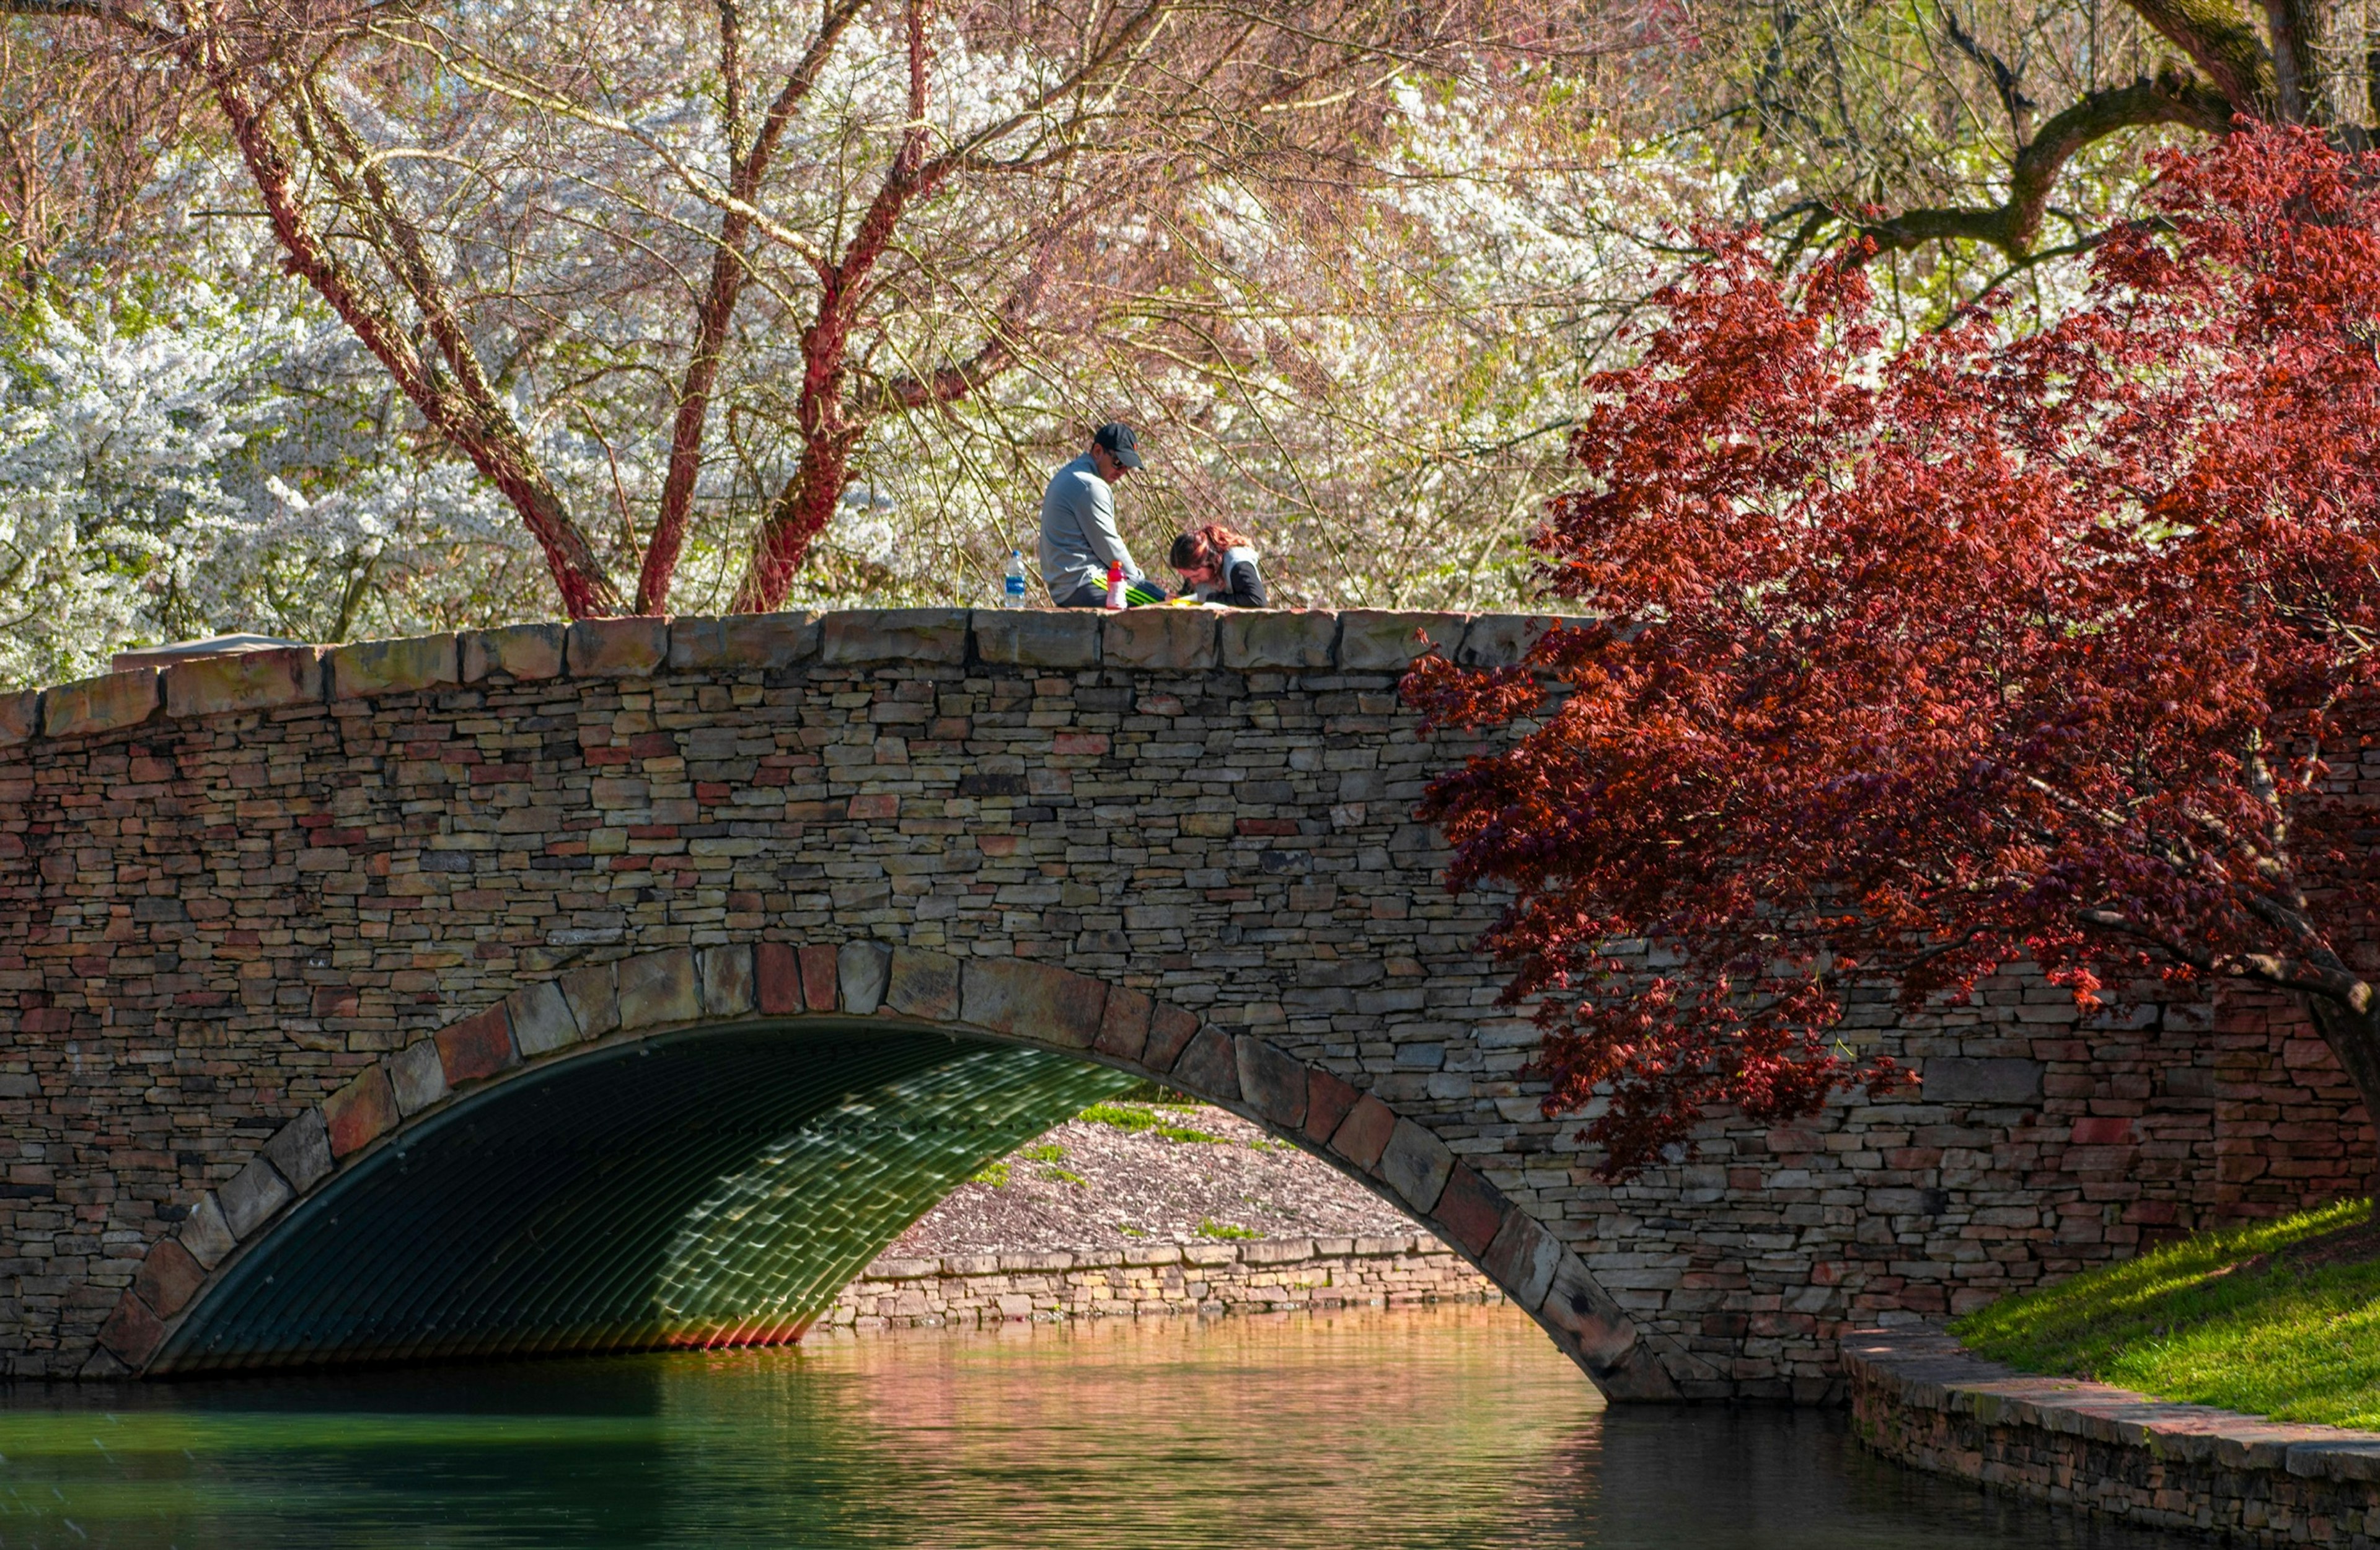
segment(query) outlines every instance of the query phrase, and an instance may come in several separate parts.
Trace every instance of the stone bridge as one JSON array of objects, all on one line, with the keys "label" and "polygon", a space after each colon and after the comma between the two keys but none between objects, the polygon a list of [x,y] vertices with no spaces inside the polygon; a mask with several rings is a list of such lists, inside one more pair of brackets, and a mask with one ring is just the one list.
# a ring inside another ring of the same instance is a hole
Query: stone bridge
[{"label": "stone bridge", "polygon": [[2165,1006],[2115,1025],[2084,1025],[2060,993],[2012,975],[1975,1005],[1906,1023],[1867,1006],[1854,1030],[1924,1072],[1920,1101],[1840,1104],[1809,1126],[1761,1130],[1714,1113],[1698,1158],[1613,1189],[1524,1074],[1532,1033],[1474,947],[1495,902],[1445,892],[1439,841],[1410,816],[1427,779],[1475,747],[1423,739],[1395,684],[1422,640],[1473,664],[1515,662],[1542,622],[1492,615],[1156,611],[1120,613],[914,611],[584,623],[212,658],[0,698],[0,1355],[20,1376],[165,1373],[795,1338],[874,1252],[979,1164],[1104,1093],[1153,1078],[1237,1110],[1362,1181],[1468,1256],[1614,1398],[1825,1399],[1840,1392],[1836,1340],[1853,1322],[1956,1310],[2192,1225],[2360,1190],[2367,1127],[2325,1050],[2265,1007]]}]

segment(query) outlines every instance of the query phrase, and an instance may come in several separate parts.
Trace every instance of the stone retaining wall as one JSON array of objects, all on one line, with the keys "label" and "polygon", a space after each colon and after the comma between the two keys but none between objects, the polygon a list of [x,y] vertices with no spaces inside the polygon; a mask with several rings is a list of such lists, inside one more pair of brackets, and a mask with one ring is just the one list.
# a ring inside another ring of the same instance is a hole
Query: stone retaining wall
[{"label": "stone retaining wall", "polygon": [[1447,1246],[1426,1235],[1382,1238],[1263,1241],[1094,1251],[878,1260],[843,1291],[819,1328],[859,1332],[926,1326],[989,1324],[1010,1320],[1303,1311],[1355,1306],[1392,1307],[1447,1302],[1496,1302],[1501,1295]]},{"label": "stone retaining wall", "polygon": [[1842,1345],[1857,1430],[1868,1446],[1900,1462],[2039,1499],[2156,1527],[2205,1531],[2239,1544],[2358,1547],[2380,1546],[2380,1433],[2278,1423],[2204,1406],[2164,1401],[2103,1384],[2024,1374],[1973,1355],[1938,1329],[1921,1326],[1857,1332]]}]

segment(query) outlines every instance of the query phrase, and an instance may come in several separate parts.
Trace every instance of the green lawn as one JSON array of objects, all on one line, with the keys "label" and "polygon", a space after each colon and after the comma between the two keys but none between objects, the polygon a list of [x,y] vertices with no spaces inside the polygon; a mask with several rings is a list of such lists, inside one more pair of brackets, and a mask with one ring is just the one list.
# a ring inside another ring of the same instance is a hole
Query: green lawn
[{"label": "green lawn", "polygon": [[2370,1202],[2355,1201],[2265,1224],[2197,1236],[2120,1265],[2076,1277],[2046,1290],[2008,1298],[1954,1323],[1951,1329],[1971,1350],[2028,1371],[2085,1376],[2162,1398],[2198,1402],[2292,1421],[2380,1429],[2380,1227],[2373,1226]]}]

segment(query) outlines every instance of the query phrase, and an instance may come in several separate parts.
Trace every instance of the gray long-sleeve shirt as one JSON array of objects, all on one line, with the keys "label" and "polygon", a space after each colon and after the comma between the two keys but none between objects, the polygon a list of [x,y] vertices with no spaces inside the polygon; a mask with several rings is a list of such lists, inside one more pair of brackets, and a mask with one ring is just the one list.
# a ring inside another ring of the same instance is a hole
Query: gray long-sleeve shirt
[{"label": "gray long-sleeve shirt", "polygon": [[1105,586],[1108,565],[1121,563],[1127,577],[1139,578],[1143,574],[1125,547],[1116,525],[1111,486],[1099,475],[1087,452],[1058,468],[1049,483],[1042,503],[1037,557],[1041,575],[1052,599],[1061,601],[1090,585]]}]

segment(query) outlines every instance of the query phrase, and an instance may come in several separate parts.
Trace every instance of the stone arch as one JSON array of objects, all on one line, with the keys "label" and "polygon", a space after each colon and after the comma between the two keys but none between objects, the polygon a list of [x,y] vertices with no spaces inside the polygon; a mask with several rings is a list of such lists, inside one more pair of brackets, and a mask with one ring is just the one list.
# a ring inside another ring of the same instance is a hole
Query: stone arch
[{"label": "stone arch", "polygon": [[[510,1084],[610,1052],[722,1025],[847,1026],[858,1019],[889,1031],[921,1030],[1042,1049],[1170,1084],[1236,1112],[1338,1168],[1427,1225],[1524,1310],[1608,1396],[1630,1399],[1674,1399],[1679,1391],[1656,1352],[1575,1253],[1462,1160],[1430,1130],[1335,1074],[1251,1035],[1232,1033],[1128,987],[1029,960],[956,957],[872,941],[800,944],[763,941],[654,951],[575,970],[517,991],[385,1057],[284,1125],[235,1176],[198,1200],[175,1235],[156,1241],[104,1324],[90,1372],[158,1374],[174,1371],[176,1337],[207,1315],[212,1299],[308,1205],[384,1153]],[[732,1343],[763,1343],[800,1333],[777,1327]]]}]

